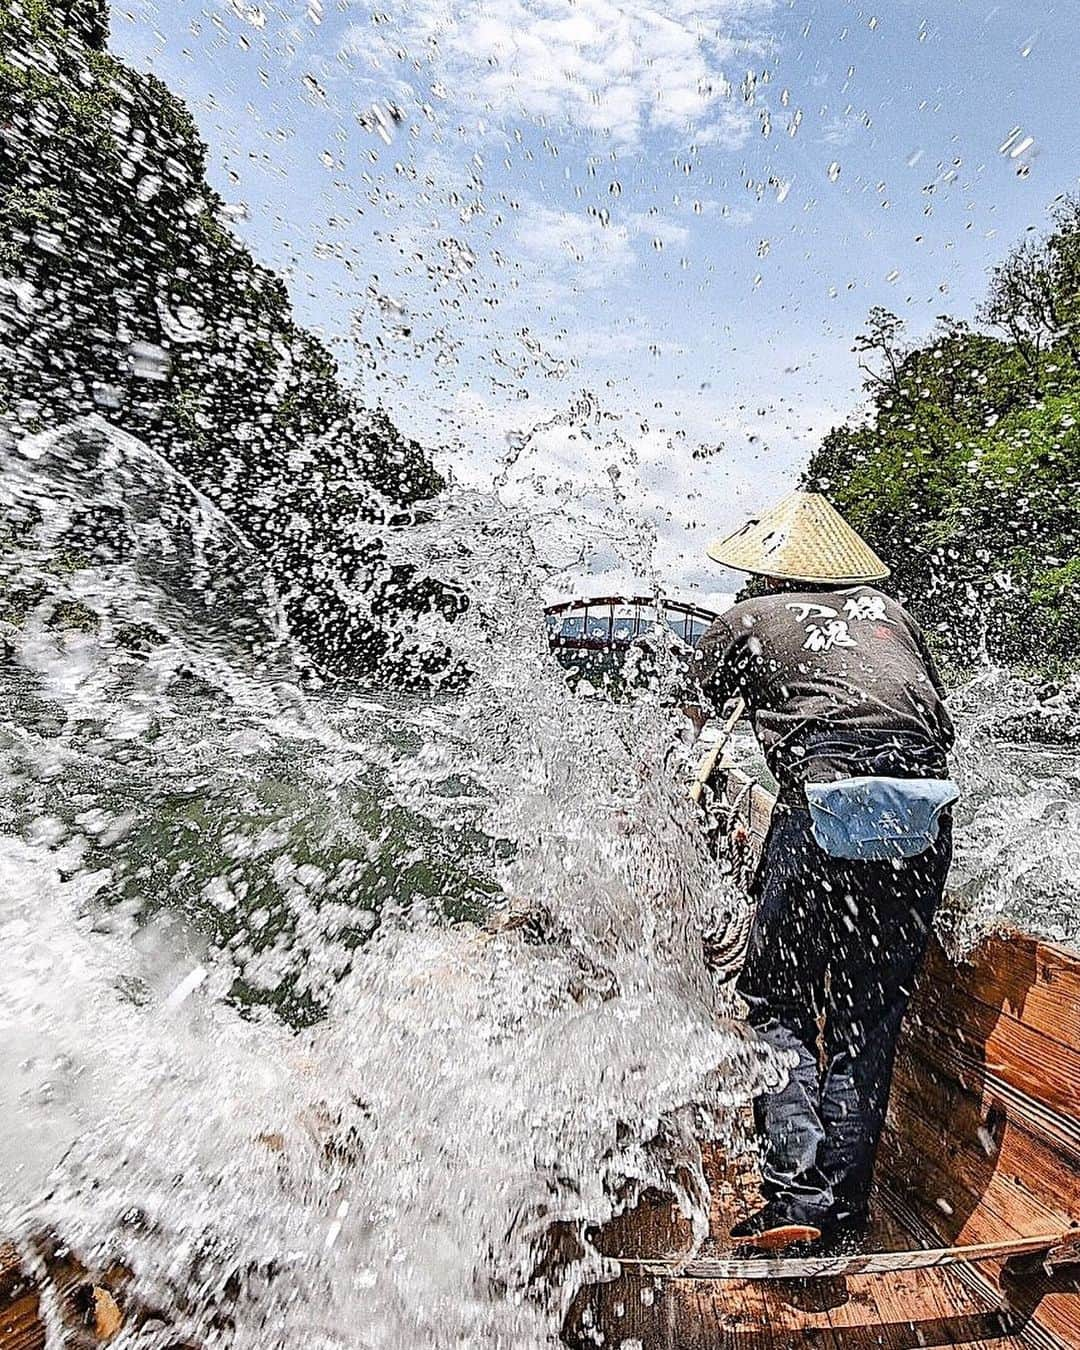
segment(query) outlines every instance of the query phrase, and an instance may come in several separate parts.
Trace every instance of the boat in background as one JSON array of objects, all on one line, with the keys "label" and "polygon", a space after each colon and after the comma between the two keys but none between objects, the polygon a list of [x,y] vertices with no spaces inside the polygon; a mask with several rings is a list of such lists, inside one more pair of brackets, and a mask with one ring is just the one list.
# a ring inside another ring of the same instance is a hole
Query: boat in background
[{"label": "boat in background", "polygon": [[691,601],[673,597],[639,596],[609,596],[586,598],[578,597],[551,604],[544,609],[550,649],[568,670],[599,683],[616,678],[633,646],[645,644],[659,627],[664,636],[693,648],[718,616],[718,612]]},{"label": "boat in background", "polygon": [[664,624],[686,644],[694,647],[718,616],[718,612],[691,602],[655,596],[609,597],[575,598],[547,606],[545,612],[550,643],[555,649],[605,651],[625,649],[659,623]]}]

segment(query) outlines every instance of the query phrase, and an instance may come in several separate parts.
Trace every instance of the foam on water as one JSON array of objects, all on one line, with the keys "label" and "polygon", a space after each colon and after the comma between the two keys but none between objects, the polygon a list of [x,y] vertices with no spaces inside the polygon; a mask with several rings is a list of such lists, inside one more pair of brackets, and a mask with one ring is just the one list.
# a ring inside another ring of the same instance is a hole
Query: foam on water
[{"label": "foam on water", "polygon": [[988,931],[1014,928],[1075,947],[1080,947],[1080,755],[1078,751],[1080,684],[1075,677],[1051,691],[1029,678],[990,669],[959,690],[951,700],[960,731],[953,759],[963,792],[957,810],[956,855],[950,881],[952,904],[943,924],[956,944],[967,947]]},{"label": "foam on water", "polygon": [[[140,1299],[164,1317],[140,1333],[146,1345],[190,1335],[205,1345],[550,1346],[577,1281],[604,1265],[580,1234],[652,1181],[673,1187],[703,1236],[707,1199],[695,1137],[722,1137],[756,1085],[782,1072],[744,1033],[704,968],[700,936],[717,908],[733,905],[694,829],[678,773],[684,756],[662,692],[620,706],[568,686],[547,652],[537,596],[546,565],[536,550],[536,503],[518,511],[479,494],[453,493],[401,546],[436,572],[449,556],[471,603],[462,622],[415,635],[468,658],[474,676],[466,692],[426,698],[312,696],[266,662],[267,646],[206,625],[201,593],[138,549],[129,558],[58,567],[49,519],[65,506],[64,444],[34,462],[43,527],[29,528],[8,577],[35,576],[34,610],[7,635],[17,670],[6,686],[0,900],[6,960],[21,974],[3,990],[6,1232],[58,1232],[88,1259],[121,1258],[137,1272]],[[533,916],[529,926],[492,933],[482,923],[500,909]],[[113,465],[133,450],[96,425]],[[134,614],[142,621],[137,649],[120,636]],[[64,621],[71,597],[82,599],[78,628]],[[21,505],[34,485],[14,475]]]}]

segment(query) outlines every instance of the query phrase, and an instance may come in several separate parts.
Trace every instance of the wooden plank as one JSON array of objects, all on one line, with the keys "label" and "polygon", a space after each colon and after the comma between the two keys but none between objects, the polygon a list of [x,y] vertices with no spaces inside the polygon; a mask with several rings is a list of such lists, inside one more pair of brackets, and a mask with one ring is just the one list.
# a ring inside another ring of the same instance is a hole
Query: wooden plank
[{"label": "wooden plank", "polygon": [[669,1309],[662,1293],[655,1290],[650,1281],[638,1277],[624,1276],[612,1282],[584,1287],[575,1298],[563,1327],[562,1340],[572,1350],[596,1350],[597,1344],[618,1346],[622,1342],[638,1342],[651,1350],[674,1350],[669,1333]]},{"label": "wooden plank", "polygon": [[955,1040],[932,1028],[924,1026],[912,1031],[901,1051],[900,1062],[909,1059],[932,1082],[958,1082],[967,1090],[980,1093],[986,1103],[999,1108],[1029,1131],[1069,1157],[1080,1157],[1080,1120],[1056,1110],[1003,1080],[981,1060],[960,1048]]},{"label": "wooden plank", "polygon": [[[998,1282],[1002,1276],[1000,1271],[989,1272],[985,1267],[956,1267],[956,1275],[976,1293],[990,1301],[1000,1301],[1009,1314],[1015,1329],[1010,1333],[1018,1336],[1022,1344],[1042,1350],[1075,1350],[1080,1344],[1080,1282],[1070,1273],[1060,1273],[1052,1278],[1028,1277],[1022,1281],[1009,1283],[1004,1301]],[[918,1195],[896,1195],[886,1187],[882,1193],[888,1206],[901,1217],[912,1232],[929,1241],[936,1240],[938,1214],[924,1215]],[[992,1219],[992,1223],[999,1232],[999,1220]]]},{"label": "wooden plank", "polygon": [[1003,1332],[994,1308],[961,1285],[944,1280],[945,1272],[927,1272],[902,1276],[862,1277],[805,1287],[724,1285],[723,1295],[708,1296],[701,1290],[680,1292],[680,1302],[670,1331],[672,1350],[778,1350],[782,1347],[818,1346],[836,1350],[905,1350],[917,1346],[965,1346],[969,1350],[1020,1350],[1023,1342]]},{"label": "wooden plank", "polygon": [[39,1299],[33,1281],[23,1272],[18,1250],[11,1243],[0,1243],[0,1346],[5,1350],[45,1350],[45,1331],[40,1319]]},{"label": "wooden plank", "polygon": [[675,1255],[690,1249],[693,1239],[691,1226],[672,1196],[650,1188],[644,1192],[633,1207],[612,1219],[600,1229],[589,1230],[588,1239],[603,1255],[641,1258]]},{"label": "wooden plank", "polygon": [[[58,1318],[64,1345],[71,1347],[94,1347],[108,1345],[125,1330],[135,1330],[149,1319],[164,1320],[134,1297],[132,1272],[114,1262],[91,1271],[81,1264],[72,1251],[47,1232],[33,1238],[34,1270],[42,1272],[50,1308]],[[47,1337],[40,1319],[40,1295],[44,1291],[37,1277],[28,1278],[17,1249],[10,1244],[0,1244],[0,1350],[41,1350]],[[187,1344],[173,1340],[168,1350],[197,1350]]]},{"label": "wooden plank", "polygon": [[[921,1183],[925,1213],[938,1215],[937,1229],[945,1244],[994,1242],[1008,1235],[1018,1239],[1068,1229],[1069,1220],[1040,1202],[1018,1178],[996,1170],[984,1176],[972,1173],[970,1160],[958,1152],[949,1151],[937,1131],[908,1122],[902,1138],[890,1131],[883,1135],[880,1156],[889,1185],[914,1193]],[[929,1141],[937,1141],[937,1151]]]},{"label": "wooden plank", "polygon": [[716,1346],[728,1350],[774,1350],[785,1343],[790,1332],[774,1319],[766,1291],[748,1286],[733,1286],[727,1299],[720,1304],[710,1292],[688,1283],[672,1285],[670,1306],[671,1318],[669,1331],[671,1350],[713,1350]]},{"label": "wooden plank", "polygon": [[936,1047],[944,1038],[977,1066],[985,1064],[986,1070],[1034,1100],[1050,1106],[1063,1115],[1075,1119],[1080,1117],[1080,1052],[1057,1041],[999,1011],[967,999],[945,998],[935,1003],[923,999],[912,1016],[914,1038],[930,1037],[929,1044]]},{"label": "wooden plank", "polygon": [[1018,1179],[1049,1210],[1060,1215],[1064,1224],[1080,1219],[1080,1162],[1075,1155],[1028,1128],[1026,1122],[1015,1112],[1001,1111],[994,1102],[955,1081],[938,1080],[931,1084],[914,1068],[909,1057],[898,1060],[890,1106],[890,1120],[903,1135],[909,1121],[938,1122],[950,1157],[962,1151],[969,1156],[971,1172],[978,1178],[996,1170]]},{"label": "wooden plank", "polygon": [[[906,1350],[918,1346],[964,1346],[966,1350],[1021,1350],[1022,1341],[1004,1331],[995,1300],[981,1297],[961,1283],[949,1270],[937,1270],[932,1275],[913,1273],[880,1279],[868,1279],[866,1293],[877,1314],[877,1344],[884,1350]],[[913,1319],[910,1312],[916,1307],[920,1315]]]},{"label": "wooden plank", "polygon": [[784,1257],[693,1257],[671,1262],[627,1260],[622,1265],[664,1278],[700,1282],[786,1282],[861,1277],[930,1270],[967,1262],[979,1264],[1036,1256],[1061,1261],[1080,1262],[1080,1236],[1058,1227],[1035,1234],[975,1243],[962,1241],[951,1245],[880,1250],[871,1245],[858,1253],[845,1255]]},{"label": "wooden plank", "polygon": [[[905,1203],[938,1235],[950,1232],[951,1220],[934,1201],[940,1196],[950,1201],[962,1217],[961,1235],[964,1241],[996,1240],[1004,1231],[1021,1235],[1024,1222],[1039,1222],[1044,1211],[1023,1210],[1018,1198],[1024,1195],[1012,1186],[1013,1179],[995,1175],[981,1196],[978,1204],[964,1210],[960,1184],[946,1162],[913,1146],[908,1135],[904,1165],[898,1166],[888,1156],[898,1143],[894,1134],[884,1138],[882,1147],[886,1187],[897,1187]],[[1031,1318],[1067,1346],[1080,1346],[1080,1284],[1075,1275],[1065,1273],[1050,1279],[1031,1277],[1019,1283],[1017,1297],[1032,1297]],[[990,1267],[987,1273],[999,1279],[1000,1267]]]},{"label": "wooden plank", "polygon": [[1030,937],[1017,934],[991,936],[958,962],[952,962],[937,943],[931,945],[923,981],[946,1000],[962,996],[999,1010],[1070,1048],[1080,1044],[1080,956],[1063,948],[1039,942]]},{"label": "wooden plank", "polygon": [[[954,968],[940,952],[932,951],[914,1006],[904,1049],[898,1061],[890,1117],[895,1127],[883,1139],[880,1173],[886,1189],[899,1185],[928,1231],[945,1238],[996,1239],[1004,1231],[1031,1231],[1051,1214],[1063,1219],[1077,1218],[1080,1199],[1080,1122],[1077,1118],[1075,1051],[1066,1041],[1080,1011],[1079,964],[1071,955],[1029,940],[985,942],[971,961]],[[1059,1275],[1057,1282],[1029,1279],[1012,1292],[1024,1320],[1022,1343],[1048,1350],[1080,1345],[1080,1304],[1073,1279]],[[1000,1270],[961,1270],[964,1281],[989,1296]],[[1043,1064],[1050,1061],[1050,1091],[1044,1094]],[[954,1212],[947,1216],[933,1201],[946,1198]]]}]

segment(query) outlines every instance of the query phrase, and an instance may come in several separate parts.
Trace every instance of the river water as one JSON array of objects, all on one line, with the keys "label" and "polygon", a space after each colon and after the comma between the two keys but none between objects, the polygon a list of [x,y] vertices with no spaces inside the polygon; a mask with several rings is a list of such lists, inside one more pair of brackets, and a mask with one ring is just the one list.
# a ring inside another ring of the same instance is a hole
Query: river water
[{"label": "river water", "polygon": [[[24,525],[4,556],[6,659],[0,709],[0,931],[6,976],[0,989],[0,1232],[59,1232],[88,1258],[119,1257],[138,1271],[141,1295],[170,1325],[148,1324],[137,1343],[163,1346],[183,1335],[243,1347],[552,1347],[574,1288],[604,1263],[566,1236],[603,1219],[649,1182],[671,1184],[702,1234],[707,1200],[694,1138],[724,1138],[752,1092],[784,1071],[755,1044],[702,962],[702,934],[740,906],[704,848],[684,792],[691,752],[670,709],[665,671],[634,700],[611,701],[585,684],[572,689],[548,652],[538,595],[552,568],[538,504],[456,489],[391,547],[466,591],[470,609],[452,628],[433,619],[409,639],[467,659],[473,678],[464,691],[402,696],[380,688],[318,689],[298,665],[271,586],[227,522],[140,445],[100,424],[4,451],[4,508]],[[1075,942],[1080,778],[1068,695],[1049,701],[1024,681],[989,671],[955,695],[964,802],[948,934],[958,944],[1010,920]],[[88,503],[120,519],[126,548],[105,556],[92,540],[72,556],[71,532]],[[559,503],[560,550],[572,546],[572,513]]]}]

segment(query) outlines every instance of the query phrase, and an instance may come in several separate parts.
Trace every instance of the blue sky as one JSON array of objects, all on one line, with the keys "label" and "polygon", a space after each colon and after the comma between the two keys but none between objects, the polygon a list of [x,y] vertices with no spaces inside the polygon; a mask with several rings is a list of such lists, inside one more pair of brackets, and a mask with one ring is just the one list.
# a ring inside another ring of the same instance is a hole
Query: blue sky
[{"label": "blue sky", "polygon": [[1032,0],[1011,7],[988,0],[879,0],[867,5],[838,0],[559,0],[167,0],[120,0],[113,8],[113,48],[187,97],[209,146],[209,177],[233,207],[234,227],[262,260],[286,273],[299,316],[331,341],[345,369],[468,485],[499,480],[510,497],[546,503],[573,492],[602,517],[616,496],[624,513],[657,528],[655,555],[637,565],[627,542],[597,553],[588,569],[656,574],[669,585],[722,590],[730,580],[701,558],[704,543],[786,489],[827,427],[858,412],[862,391],[852,343],[872,304],[893,308],[920,338],[945,314],[972,318],[991,266],[1029,229],[1043,229],[1052,199],[1077,187],[1080,108],[1075,96],[1075,6]]}]

